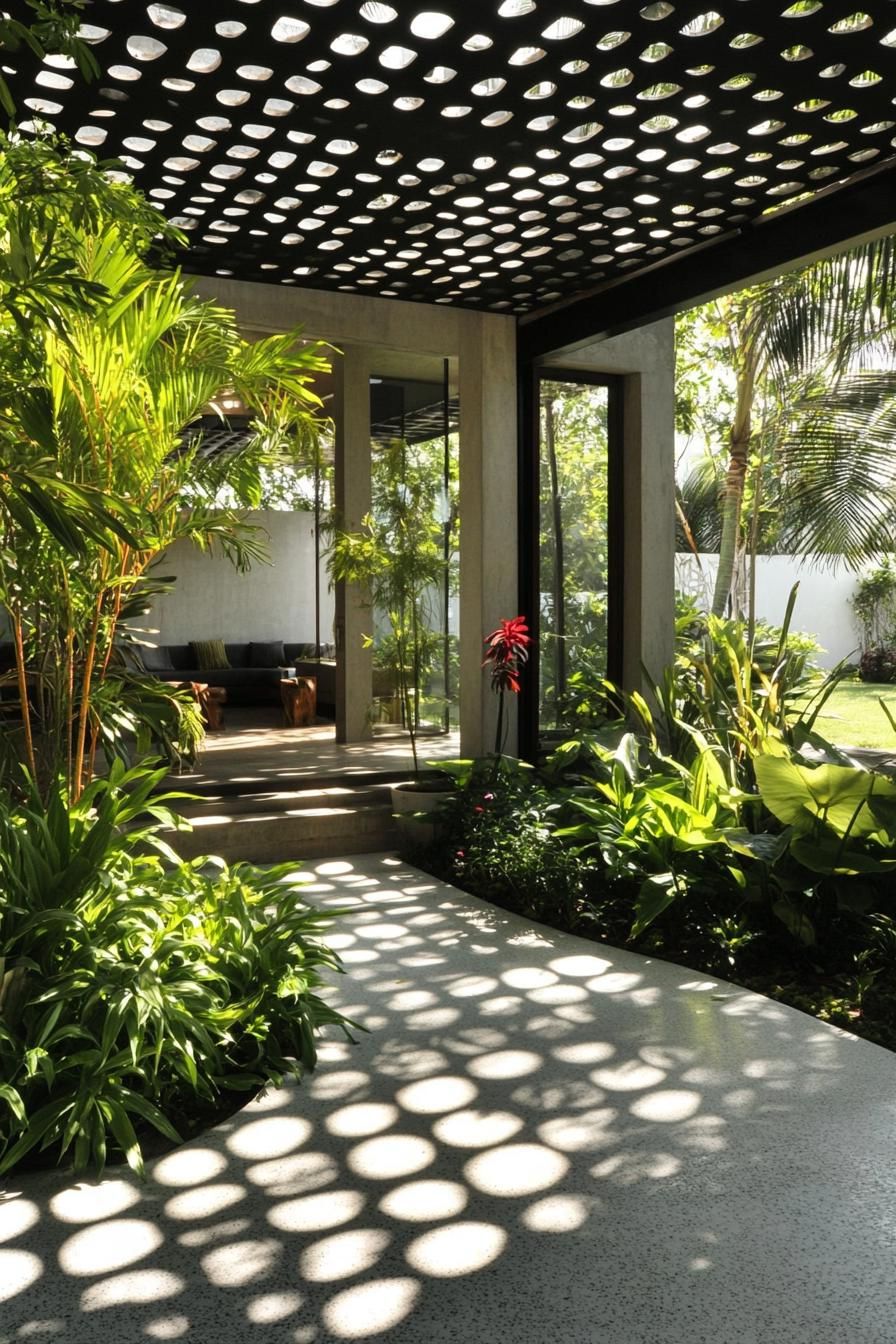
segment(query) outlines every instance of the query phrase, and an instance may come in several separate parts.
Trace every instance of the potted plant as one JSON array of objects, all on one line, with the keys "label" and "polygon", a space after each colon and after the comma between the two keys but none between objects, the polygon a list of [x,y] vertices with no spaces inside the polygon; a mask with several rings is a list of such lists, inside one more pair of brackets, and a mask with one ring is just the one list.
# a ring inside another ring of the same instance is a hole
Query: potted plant
[{"label": "potted plant", "polygon": [[519,616],[500,621],[499,626],[485,637],[486,652],[482,667],[489,669],[491,686],[499,698],[493,755],[482,764],[467,760],[426,762],[451,778],[422,781],[392,789],[393,811],[397,816],[400,832],[411,848],[420,848],[435,839],[438,822],[432,815],[459,790],[467,789],[474,780],[481,780],[486,769],[493,787],[501,774],[506,735],[505,694],[519,694],[521,672],[528,659],[531,639],[525,617]]}]

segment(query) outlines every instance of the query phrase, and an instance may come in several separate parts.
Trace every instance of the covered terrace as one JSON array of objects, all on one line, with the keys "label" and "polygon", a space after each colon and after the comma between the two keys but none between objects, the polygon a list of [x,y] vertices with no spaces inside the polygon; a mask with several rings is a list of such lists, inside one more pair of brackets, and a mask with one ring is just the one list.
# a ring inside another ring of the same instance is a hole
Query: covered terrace
[{"label": "covered terrace", "polygon": [[[441,0],[437,8],[339,0],[300,0],[290,9],[236,0],[200,7],[91,0],[82,29],[102,72],[88,83],[67,57],[9,53],[4,64],[25,132],[48,122],[88,152],[116,159],[189,239],[181,261],[205,294],[235,308],[247,332],[279,331],[298,323],[338,347],[329,409],[335,425],[335,501],[347,526],[356,525],[370,506],[371,376],[446,370],[459,418],[461,548],[459,613],[461,751],[474,755],[491,740],[495,707],[479,672],[481,638],[500,617],[521,609],[537,633],[546,611],[543,555],[539,556],[539,384],[588,380],[607,389],[607,451],[606,670],[630,686],[666,661],[672,645],[673,313],[711,295],[893,229],[896,215],[892,81],[896,32],[889,0],[868,0],[860,10],[842,0],[739,0],[711,10],[697,0],[643,4],[630,0],[503,0],[472,12],[461,0]],[[352,589],[336,591],[337,737],[350,743],[368,735],[372,672],[362,604]],[[529,689],[520,704],[518,746],[531,754],[539,735],[539,698]]]}]

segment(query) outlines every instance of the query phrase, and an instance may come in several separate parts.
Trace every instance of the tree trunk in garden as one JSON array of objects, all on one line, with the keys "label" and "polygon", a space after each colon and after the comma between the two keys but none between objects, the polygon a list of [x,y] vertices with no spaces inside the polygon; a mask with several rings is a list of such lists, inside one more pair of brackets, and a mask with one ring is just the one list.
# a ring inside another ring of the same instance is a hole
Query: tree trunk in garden
[{"label": "tree trunk in garden", "polygon": [[719,563],[712,606],[713,616],[723,616],[731,592],[738,551],[746,474],[748,468],[752,431],[752,413],[760,358],[754,334],[744,336],[737,374],[736,405],[730,440],[729,459],[723,496],[721,537]]},{"label": "tree trunk in garden", "polygon": [[760,429],[760,443],[759,454],[754,476],[753,506],[750,533],[749,556],[748,640],[751,649],[755,638],[756,616],[757,561],[759,540],[762,482],[765,443]]},{"label": "tree trunk in garden", "polygon": [[545,425],[545,441],[547,450],[551,485],[553,530],[554,534],[554,617],[556,652],[555,658],[556,676],[556,699],[559,705],[566,693],[567,663],[565,640],[565,564],[563,534],[562,503],[556,449],[555,412],[556,401],[551,400],[546,404]]}]

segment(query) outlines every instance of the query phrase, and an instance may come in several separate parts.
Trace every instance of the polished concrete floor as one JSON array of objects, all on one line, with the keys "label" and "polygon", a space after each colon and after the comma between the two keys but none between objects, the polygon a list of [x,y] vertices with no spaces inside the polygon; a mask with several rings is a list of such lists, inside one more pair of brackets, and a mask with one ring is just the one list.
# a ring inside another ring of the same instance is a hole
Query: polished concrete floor
[{"label": "polished concrete floor", "polygon": [[[371,740],[349,744],[336,743],[334,724],[321,721],[308,728],[285,728],[277,706],[227,710],[224,730],[208,734],[195,767],[177,776],[180,786],[207,790],[224,785],[241,790],[276,789],[311,779],[322,781],[331,776],[348,776],[387,772],[411,772],[414,764],[408,734],[388,726],[376,726]],[[421,763],[431,759],[453,759],[459,755],[459,735],[456,731],[446,734],[418,736],[418,752]]]},{"label": "polished concrete floor", "polygon": [[333,931],[347,968],[338,1001],[369,1029],[354,1045],[335,1040],[324,1046],[319,1071],[300,1087],[274,1090],[214,1131],[156,1162],[145,1187],[118,1170],[99,1183],[50,1174],[14,1178],[0,1204],[0,1341],[87,1344],[182,1340],[195,1344],[333,1344],[349,1340],[445,1344],[894,1344],[896,1323],[896,1056],[789,1009],[674,966],[546,930],[475,900],[383,854],[312,865],[303,873],[308,900],[350,910]]}]

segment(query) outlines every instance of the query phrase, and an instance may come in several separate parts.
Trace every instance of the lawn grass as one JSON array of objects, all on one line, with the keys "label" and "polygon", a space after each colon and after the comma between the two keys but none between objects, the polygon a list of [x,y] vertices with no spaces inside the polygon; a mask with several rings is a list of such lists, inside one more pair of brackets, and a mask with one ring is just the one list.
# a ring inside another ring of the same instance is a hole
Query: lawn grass
[{"label": "lawn grass", "polygon": [[896,685],[868,684],[853,677],[839,684],[826,702],[815,726],[818,733],[838,745],[887,749],[896,751],[896,734],[878,702],[882,699],[896,718]]}]

